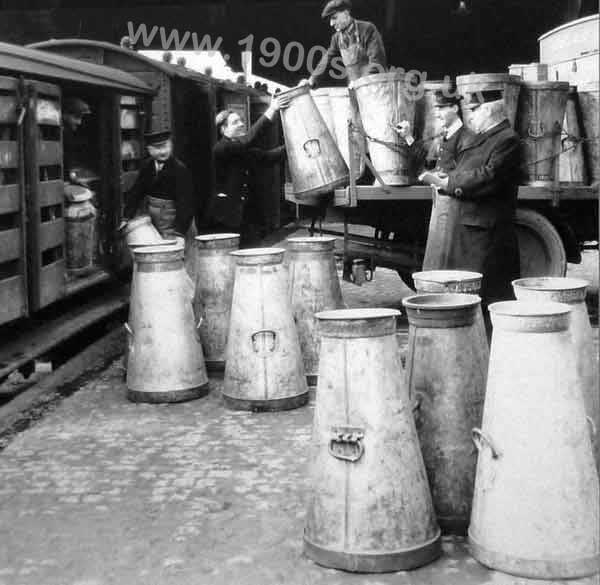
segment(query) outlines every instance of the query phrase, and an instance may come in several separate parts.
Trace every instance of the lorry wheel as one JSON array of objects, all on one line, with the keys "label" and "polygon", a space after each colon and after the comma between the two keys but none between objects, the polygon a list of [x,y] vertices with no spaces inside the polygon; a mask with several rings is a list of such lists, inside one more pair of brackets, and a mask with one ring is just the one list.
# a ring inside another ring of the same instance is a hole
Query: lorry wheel
[{"label": "lorry wheel", "polygon": [[516,214],[517,233],[520,251],[521,277],[548,276],[562,277],[566,274],[567,264],[566,252],[561,238],[558,232],[549,220],[538,212],[531,209],[518,208]]}]

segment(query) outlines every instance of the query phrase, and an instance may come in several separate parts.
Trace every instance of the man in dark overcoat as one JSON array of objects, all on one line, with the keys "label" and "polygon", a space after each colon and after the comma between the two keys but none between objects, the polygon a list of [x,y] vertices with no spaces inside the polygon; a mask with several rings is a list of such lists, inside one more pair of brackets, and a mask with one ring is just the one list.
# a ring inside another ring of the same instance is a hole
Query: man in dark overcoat
[{"label": "man in dark overcoat", "polygon": [[279,109],[287,105],[288,98],[276,96],[267,110],[247,131],[245,123],[237,112],[230,110],[221,111],[215,119],[220,138],[213,148],[213,155],[216,184],[209,206],[209,224],[213,231],[241,232],[243,244],[247,237],[245,226],[245,210],[247,202],[252,195],[252,187],[249,180],[253,171],[258,172],[261,165],[274,164],[285,157],[285,147],[281,146],[271,149],[263,149],[256,146],[257,140],[265,128],[270,124]]},{"label": "man in dark overcoat", "polygon": [[520,269],[519,250],[515,224],[520,168],[520,140],[506,119],[502,91],[491,90],[466,95],[464,107],[470,114],[471,125],[477,134],[464,145],[457,154],[457,167],[439,180],[440,191],[457,200],[460,205],[458,226],[450,244],[448,268],[479,272],[483,274],[481,296],[485,306],[493,302],[514,298],[510,281],[519,277]]}]

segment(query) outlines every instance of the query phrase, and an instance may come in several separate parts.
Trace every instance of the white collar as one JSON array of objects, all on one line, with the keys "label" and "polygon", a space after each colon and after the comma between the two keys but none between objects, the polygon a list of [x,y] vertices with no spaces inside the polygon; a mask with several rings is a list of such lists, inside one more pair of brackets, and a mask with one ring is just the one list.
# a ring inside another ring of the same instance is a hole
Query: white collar
[{"label": "white collar", "polygon": [[446,139],[450,139],[463,125],[462,119],[458,118],[447,128],[446,133]]},{"label": "white collar", "polygon": [[[163,162],[160,162],[156,160],[154,160],[155,168],[156,171],[158,172],[163,169],[167,161]],[[159,165],[161,165],[161,168],[159,168]]]}]

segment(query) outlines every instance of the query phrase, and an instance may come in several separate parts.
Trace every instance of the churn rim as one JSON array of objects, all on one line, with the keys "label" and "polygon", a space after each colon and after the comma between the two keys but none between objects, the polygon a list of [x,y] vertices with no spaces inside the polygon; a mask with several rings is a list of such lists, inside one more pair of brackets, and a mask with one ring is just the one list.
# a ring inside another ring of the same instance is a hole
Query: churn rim
[{"label": "churn rim", "polygon": [[487,82],[498,83],[514,83],[521,86],[522,81],[521,77],[517,75],[501,72],[492,72],[490,73],[473,73],[456,76],[456,82],[457,86],[462,82],[472,83],[487,80]]},{"label": "churn rim", "polygon": [[544,80],[537,81],[533,80],[529,81],[522,80],[521,85],[526,89],[530,88],[533,89],[544,89],[569,90],[570,82],[566,81],[562,81]]},{"label": "churn rim", "polygon": [[127,244],[132,251],[134,248],[149,247],[160,246],[158,247],[177,245],[177,239],[163,239],[163,241],[159,241],[150,243],[144,242],[131,242]]},{"label": "churn rim", "polygon": [[[544,276],[542,277],[528,277],[517,279],[512,281],[512,286],[529,290],[544,291],[566,291],[586,288],[591,284],[587,280],[578,278],[564,277]],[[555,286],[550,286],[552,284]]]},{"label": "churn rim", "polygon": [[475,307],[481,303],[481,299],[478,295],[466,293],[438,293],[420,294],[412,295],[402,300],[402,304],[408,309],[423,310],[455,310],[460,308]]},{"label": "churn rim", "polygon": [[304,237],[292,237],[286,238],[286,241],[292,243],[328,243],[337,241],[335,236],[306,236]]},{"label": "churn rim", "polygon": [[195,241],[208,242],[218,240],[241,238],[239,233],[216,233],[214,234],[204,234],[195,236]]},{"label": "churn rim", "polygon": [[183,252],[185,247],[183,242],[176,242],[176,243],[167,245],[159,244],[146,245],[135,248],[133,251],[136,254],[156,254],[178,252]]},{"label": "churn rim", "polygon": [[397,317],[401,315],[400,311],[396,309],[384,308],[356,308],[354,309],[339,309],[322,311],[315,314],[315,318],[322,320],[358,320],[393,317]]},{"label": "churn rim", "polygon": [[137,227],[141,225],[148,224],[152,222],[150,215],[143,214],[128,220],[126,224],[122,228],[124,233],[126,234],[132,231]]},{"label": "churn rim", "polygon": [[238,257],[251,257],[265,255],[275,255],[285,253],[286,250],[284,248],[268,247],[263,248],[251,248],[230,252],[231,255]]},{"label": "churn rim", "polygon": [[539,302],[512,300],[510,301],[500,301],[489,305],[488,309],[491,314],[502,316],[527,317],[544,317],[569,314],[572,310],[569,304],[550,301]]},{"label": "churn rim", "polygon": [[[452,270],[430,270],[428,271],[420,271],[412,274],[413,280],[416,280],[444,284],[456,282],[475,281],[483,279],[483,274],[474,271]],[[426,274],[429,278],[425,278]]]},{"label": "churn rim", "polygon": [[374,83],[378,83],[384,81],[404,81],[406,77],[406,73],[400,69],[395,71],[390,71],[378,73],[374,73],[360,78],[354,81],[354,90],[361,88],[359,87],[367,86]]}]

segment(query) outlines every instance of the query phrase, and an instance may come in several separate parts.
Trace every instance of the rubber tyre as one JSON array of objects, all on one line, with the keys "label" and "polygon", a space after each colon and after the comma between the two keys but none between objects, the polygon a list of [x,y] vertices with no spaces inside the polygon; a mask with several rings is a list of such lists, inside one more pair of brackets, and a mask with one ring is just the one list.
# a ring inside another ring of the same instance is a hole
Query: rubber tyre
[{"label": "rubber tyre", "polygon": [[518,208],[516,214],[516,224],[520,251],[521,271],[521,277],[548,276],[562,277],[566,274],[567,264],[567,255],[561,238],[557,230],[548,219],[534,209]]}]

